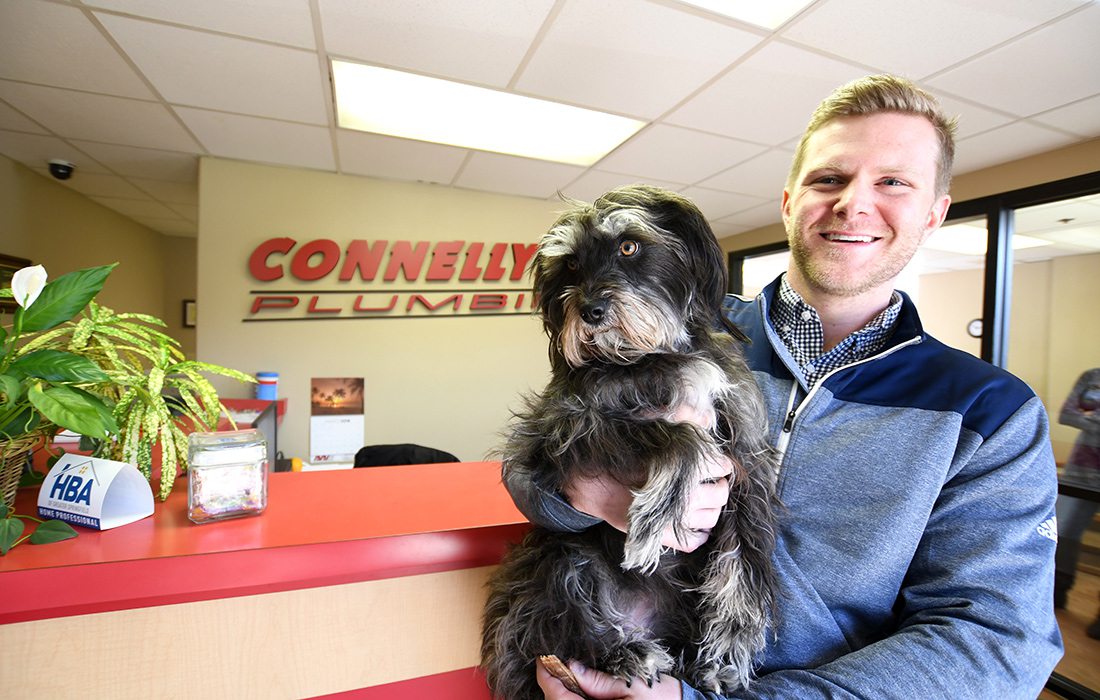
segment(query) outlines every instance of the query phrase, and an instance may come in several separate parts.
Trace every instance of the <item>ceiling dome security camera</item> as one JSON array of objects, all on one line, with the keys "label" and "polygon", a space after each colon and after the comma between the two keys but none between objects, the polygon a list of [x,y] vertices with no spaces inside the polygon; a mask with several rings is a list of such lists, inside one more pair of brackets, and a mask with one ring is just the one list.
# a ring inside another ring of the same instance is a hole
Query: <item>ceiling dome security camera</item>
[{"label": "ceiling dome security camera", "polygon": [[71,162],[60,159],[53,159],[48,162],[49,171],[52,176],[59,180],[68,180],[72,175],[76,166]]}]

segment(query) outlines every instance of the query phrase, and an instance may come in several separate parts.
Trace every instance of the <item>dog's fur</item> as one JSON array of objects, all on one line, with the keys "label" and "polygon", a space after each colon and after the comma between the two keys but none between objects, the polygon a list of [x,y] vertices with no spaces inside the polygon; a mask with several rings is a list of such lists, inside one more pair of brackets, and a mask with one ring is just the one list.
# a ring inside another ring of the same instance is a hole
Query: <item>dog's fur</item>
[{"label": "dog's fur", "polygon": [[[534,658],[544,653],[577,660],[631,682],[638,677],[649,684],[666,672],[705,690],[729,692],[748,683],[774,607],[774,453],[767,443],[765,408],[753,377],[736,349],[732,326],[722,331],[721,305],[727,280],[720,247],[704,217],[688,199],[657,188],[637,185],[610,191],[590,206],[577,203],[544,235],[533,261],[534,286],[550,345],[552,379],[543,393],[526,399],[525,409],[515,417],[502,457],[504,476],[529,480],[535,488],[557,493],[574,476],[610,478],[634,491],[626,536],[603,523],[582,533],[559,533],[536,527],[493,574],[484,619],[481,663],[494,695],[511,700],[543,697],[535,682]],[[719,454],[735,463],[727,506],[705,545],[691,554],[664,551],[659,540],[668,526],[681,538],[687,495]],[[671,419],[683,404],[712,419],[706,428]]]}]

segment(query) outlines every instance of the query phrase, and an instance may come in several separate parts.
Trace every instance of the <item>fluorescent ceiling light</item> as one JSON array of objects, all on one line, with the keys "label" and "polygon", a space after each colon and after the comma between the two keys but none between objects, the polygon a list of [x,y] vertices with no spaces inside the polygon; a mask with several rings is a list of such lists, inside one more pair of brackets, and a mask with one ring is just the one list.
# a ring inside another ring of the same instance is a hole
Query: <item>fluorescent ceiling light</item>
[{"label": "fluorescent ceiling light", "polygon": [[[957,224],[943,227],[931,235],[922,247],[947,252],[968,255],[985,255],[988,234],[986,228],[967,224]],[[1011,239],[1012,249],[1023,249],[1051,245],[1051,241],[1045,240],[1023,235],[1012,235]]]},{"label": "fluorescent ceiling light", "polygon": [[339,126],[374,133],[585,166],[593,164],[643,127],[645,122],[586,109],[389,69],[334,60],[332,64]]},{"label": "fluorescent ceiling light", "polygon": [[808,5],[813,0],[680,0],[683,2],[728,17],[771,30],[780,26]]}]

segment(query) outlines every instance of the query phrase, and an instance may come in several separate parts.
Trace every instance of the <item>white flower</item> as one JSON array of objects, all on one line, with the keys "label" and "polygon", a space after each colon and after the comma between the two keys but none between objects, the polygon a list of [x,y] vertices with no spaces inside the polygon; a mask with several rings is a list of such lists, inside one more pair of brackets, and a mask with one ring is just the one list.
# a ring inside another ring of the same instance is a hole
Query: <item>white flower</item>
[{"label": "white flower", "polygon": [[47,282],[47,273],[42,264],[23,268],[15,272],[12,278],[11,285],[14,297],[17,303],[24,308],[29,308],[39,296]]}]

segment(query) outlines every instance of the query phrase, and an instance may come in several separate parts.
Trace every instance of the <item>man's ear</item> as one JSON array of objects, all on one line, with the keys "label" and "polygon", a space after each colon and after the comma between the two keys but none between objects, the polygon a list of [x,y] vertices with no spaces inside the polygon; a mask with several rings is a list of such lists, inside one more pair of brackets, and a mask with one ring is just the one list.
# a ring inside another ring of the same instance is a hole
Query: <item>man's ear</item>
[{"label": "man's ear", "polygon": [[941,227],[945,220],[950,207],[951,199],[950,195],[945,194],[934,202],[929,211],[925,230],[921,240],[922,245],[926,241],[929,236]]},{"label": "man's ear", "polygon": [[781,210],[784,227],[786,229],[788,221],[790,217],[790,191],[785,187],[782,194]]}]

